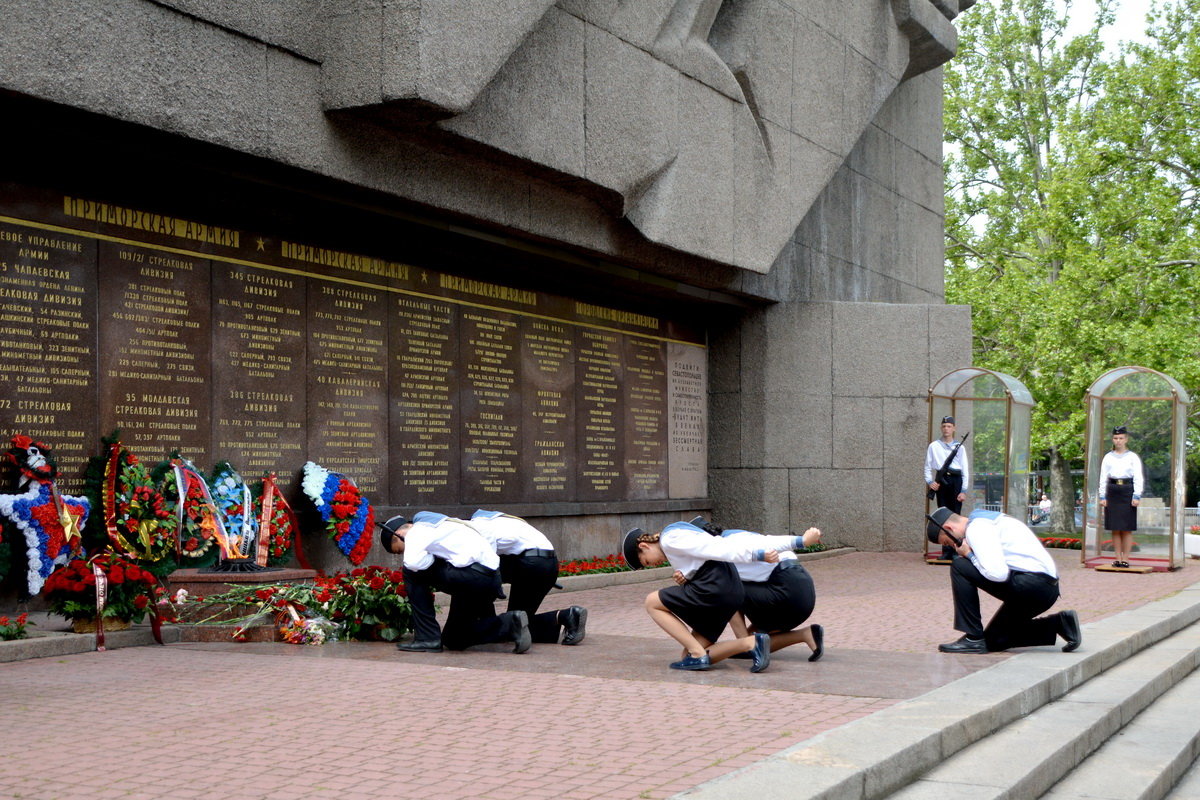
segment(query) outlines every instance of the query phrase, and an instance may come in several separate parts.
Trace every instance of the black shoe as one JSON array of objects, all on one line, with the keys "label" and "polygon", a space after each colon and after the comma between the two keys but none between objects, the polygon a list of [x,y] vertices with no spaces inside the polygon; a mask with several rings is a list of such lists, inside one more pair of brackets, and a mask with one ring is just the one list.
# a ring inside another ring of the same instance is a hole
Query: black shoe
[{"label": "black shoe", "polygon": [[526,612],[521,610],[511,612],[514,630],[512,635],[514,644],[513,652],[519,654],[527,652],[531,648],[532,640],[528,624],[528,616]]},{"label": "black shoe", "polygon": [[1062,652],[1071,652],[1077,649],[1081,643],[1082,639],[1080,624],[1076,612],[1072,610],[1067,610],[1059,613],[1059,630],[1066,643],[1062,648]]},{"label": "black shoe", "polygon": [[440,640],[425,640],[421,641],[414,641],[396,644],[398,650],[411,652],[442,652],[443,648]]},{"label": "black shoe", "polygon": [[938,645],[939,652],[947,653],[970,654],[985,654],[988,652],[985,640],[981,639],[972,639],[964,635],[964,636],[954,642]]},{"label": "black shoe", "polygon": [[758,673],[763,671],[769,666],[771,650],[771,639],[769,634],[765,633],[754,633],[755,644],[751,652],[753,663],[750,670],[753,673]]},{"label": "black shoe", "polygon": [[586,608],[578,606],[572,606],[558,613],[558,619],[564,630],[564,634],[560,644],[567,645],[577,645],[583,641],[586,634],[585,630],[588,612]]},{"label": "black shoe", "polygon": [[814,662],[820,659],[823,654],[823,626],[815,624],[810,627],[816,647],[807,661]]}]

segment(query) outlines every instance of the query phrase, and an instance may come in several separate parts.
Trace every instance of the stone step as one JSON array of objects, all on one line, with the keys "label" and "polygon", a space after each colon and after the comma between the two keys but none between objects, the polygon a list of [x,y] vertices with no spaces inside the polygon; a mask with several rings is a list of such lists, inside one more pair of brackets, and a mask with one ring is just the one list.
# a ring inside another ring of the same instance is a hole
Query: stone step
[{"label": "stone step", "polygon": [[1086,798],[1113,800],[1162,800],[1189,769],[1200,750],[1200,672],[1195,672],[1183,679],[1124,727],[1043,796],[1047,800],[1082,800]]},{"label": "stone step", "polygon": [[[1192,624],[1200,622],[1200,583],[1167,598],[1083,626],[1083,647],[1075,653],[1060,653],[1057,648],[1033,648],[933,691],[822,734],[757,763],[676,795],[687,800],[791,800],[799,795],[813,800],[873,800],[898,794],[948,762],[957,753],[1030,716],[1043,707],[1079,691],[1070,706],[1074,714],[1099,717],[1101,732],[1105,725],[1120,727],[1195,664]],[[1127,693],[1116,678],[1110,688],[1096,679],[1138,657],[1159,643],[1166,643],[1146,659],[1161,661],[1153,678]],[[986,788],[947,783],[939,797],[987,797]],[[1098,734],[1093,741],[1082,740],[1071,765],[1078,763],[1105,738]],[[1005,759],[1035,748],[1020,741],[1003,754]],[[1036,797],[1035,792],[995,796]],[[1044,777],[1035,780],[1050,785]]]},{"label": "stone step", "polygon": [[1112,736],[1119,735],[1138,714],[1151,715],[1164,695],[1190,676],[1200,663],[1200,625],[1193,625],[1106,670],[1069,693],[957,753],[907,787],[889,796],[895,800],[926,800],[967,795],[978,800],[1040,797]]},{"label": "stone step", "polygon": [[1193,763],[1178,783],[1166,797],[1166,800],[1200,800],[1200,760]]}]

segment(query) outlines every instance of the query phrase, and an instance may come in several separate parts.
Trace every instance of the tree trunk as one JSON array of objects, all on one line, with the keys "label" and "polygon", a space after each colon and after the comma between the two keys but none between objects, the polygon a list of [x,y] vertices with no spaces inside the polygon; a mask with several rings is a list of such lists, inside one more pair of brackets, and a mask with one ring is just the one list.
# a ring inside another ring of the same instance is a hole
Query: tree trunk
[{"label": "tree trunk", "polygon": [[1069,462],[1061,456],[1056,447],[1051,447],[1048,451],[1049,460],[1051,508],[1051,529],[1057,536],[1075,536],[1074,518],[1075,489],[1071,475]]}]

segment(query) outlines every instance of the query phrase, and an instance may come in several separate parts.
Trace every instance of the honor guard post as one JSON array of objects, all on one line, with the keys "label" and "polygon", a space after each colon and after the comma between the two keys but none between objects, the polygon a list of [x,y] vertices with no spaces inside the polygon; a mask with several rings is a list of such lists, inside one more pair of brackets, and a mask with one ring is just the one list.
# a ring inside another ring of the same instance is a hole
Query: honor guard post
[{"label": "honor guard post", "polygon": [[[947,504],[939,477],[955,482],[961,479],[961,492],[974,509],[1000,511],[1021,520],[1025,519],[1029,479],[1031,412],[1035,401],[1023,383],[1010,375],[978,367],[967,367],[951,371],[934,383],[928,394],[929,430],[931,441],[926,457],[926,475],[925,515]],[[932,564],[949,564],[950,560],[938,544],[926,538],[922,530],[926,562]],[[958,448],[969,452],[960,462],[957,452],[951,455],[955,443],[943,442],[946,421],[962,435]],[[965,463],[968,468],[960,477],[952,472],[955,463]],[[940,454],[942,463],[932,471],[929,467],[930,459],[937,460]],[[961,506],[949,508],[956,513],[970,513]]]},{"label": "honor guard post", "polygon": [[[1121,366],[1104,373],[1091,385],[1086,395],[1087,413],[1085,475],[1083,494],[1083,545],[1081,552],[1082,565],[1105,571],[1142,572],[1173,570],[1183,567],[1186,496],[1184,462],[1189,394],[1174,378],[1142,366]],[[1135,550],[1126,554],[1117,548],[1119,535],[1131,536]],[[1108,445],[1108,437],[1125,439],[1121,457]]]}]

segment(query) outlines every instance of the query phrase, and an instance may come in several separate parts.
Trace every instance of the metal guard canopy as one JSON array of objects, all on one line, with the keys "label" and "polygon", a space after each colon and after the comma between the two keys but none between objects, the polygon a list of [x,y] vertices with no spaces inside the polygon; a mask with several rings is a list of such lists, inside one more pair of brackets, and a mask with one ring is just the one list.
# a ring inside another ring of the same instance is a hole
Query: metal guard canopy
[{"label": "metal guard canopy", "polygon": [[[1021,381],[1009,375],[979,367],[967,367],[954,370],[938,380],[930,390],[930,395],[951,398],[958,400],[981,399],[1002,399],[1005,395],[1013,402],[1020,405],[1033,406],[1034,401],[1029,391]],[[987,375],[991,380],[980,381],[970,387],[974,391],[988,393],[971,395],[958,395],[969,383]]]},{"label": "metal guard canopy", "polygon": [[1171,400],[1190,404],[1190,395],[1174,378],[1146,367],[1134,366],[1121,366],[1102,374],[1089,388],[1087,396],[1105,399],[1108,392],[1116,384],[1124,379],[1137,374],[1145,376],[1143,380],[1133,382],[1133,387],[1120,386],[1120,390],[1126,392],[1125,396],[1130,398]]}]

